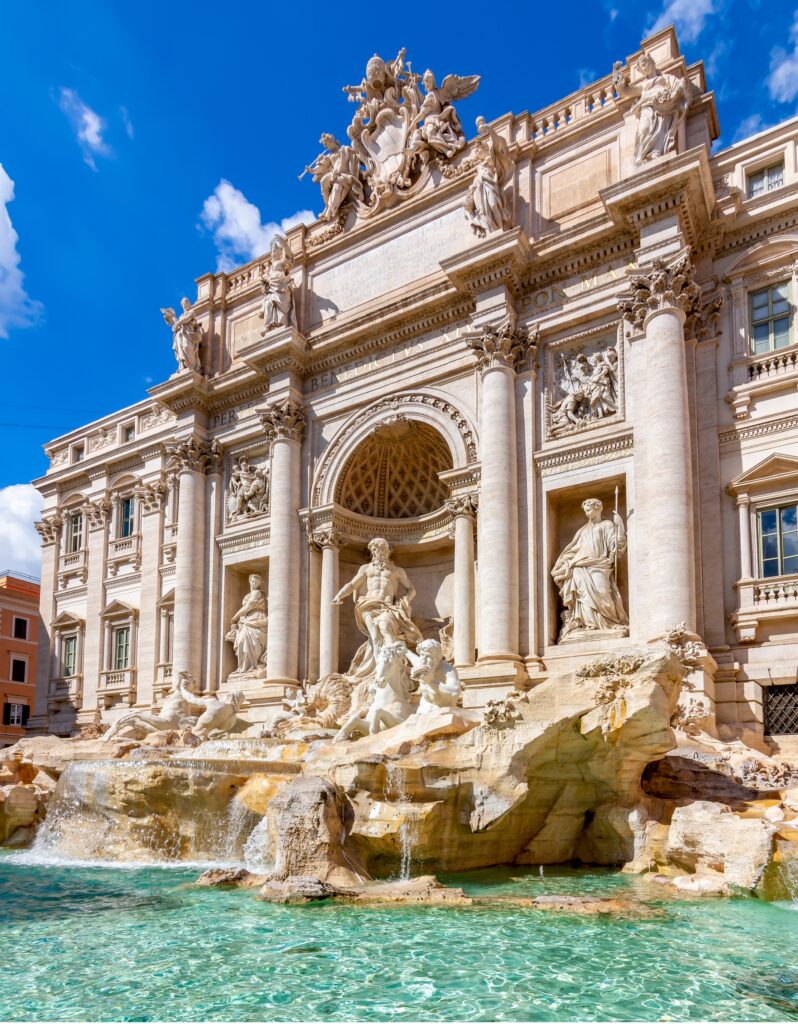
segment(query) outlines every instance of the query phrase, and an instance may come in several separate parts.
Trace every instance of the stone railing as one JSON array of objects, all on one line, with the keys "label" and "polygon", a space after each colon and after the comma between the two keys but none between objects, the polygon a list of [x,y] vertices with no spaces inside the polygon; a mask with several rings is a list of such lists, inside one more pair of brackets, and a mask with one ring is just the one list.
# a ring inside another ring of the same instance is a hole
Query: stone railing
[{"label": "stone railing", "polygon": [[82,705],[82,674],[75,675],[51,678],[49,682],[48,693],[48,707],[64,704],[70,704],[79,710]]},{"label": "stone railing", "polygon": [[141,534],[136,533],[126,537],[113,538],[109,540],[108,555],[108,571],[110,576],[115,576],[120,566],[131,562],[135,568],[139,568],[140,562]]},{"label": "stone railing", "polygon": [[107,670],[100,673],[100,679],[98,689],[98,693],[103,699],[105,706],[110,707],[119,697],[131,704],[135,701],[136,685],[136,672],[135,667],[121,670]]},{"label": "stone railing", "polygon": [[761,622],[777,619],[798,618],[798,573],[778,577],[740,580],[736,585],[739,598],[738,610],[730,615],[730,619],[740,642],[755,642],[757,629]]},{"label": "stone railing", "polygon": [[560,130],[599,112],[615,97],[611,74],[586,87],[560,102],[536,112],[530,116],[531,125],[534,141],[539,142]]},{"label": "stone railing", "polygon": [[172,675],[172,663],[160,663],[157,667],[156,678],[153,689],[153,695],[156,700],[161,700],[168,694],[172,687],[173,680]]},{"label": "stone railing", "polygon": [[87,549],[84,547],[75,552],[61,553],[59,560],[58,571],[58,581],[59,587],[63,587],[70,578],[74,576],[79,577],[85,582],[88,570],[88,556]]},{"label": "stone railing", "polygon": [[769,353],[752,361],[748,368],[749,379],[753,382],[787,374],[798,369],[798,348],[791,347],[790,349]]}]

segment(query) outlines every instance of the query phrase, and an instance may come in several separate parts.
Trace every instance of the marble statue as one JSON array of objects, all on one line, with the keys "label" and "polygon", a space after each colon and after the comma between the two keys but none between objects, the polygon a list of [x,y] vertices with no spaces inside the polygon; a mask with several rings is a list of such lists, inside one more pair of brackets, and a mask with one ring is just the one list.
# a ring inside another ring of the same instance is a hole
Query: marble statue
[{"label": "marble statue", "polygon": [[452,101],[467,98],[475,92],[480,82],[480,76],[468,76],[446,75],[439,88],[432,70],[426,69],[421,80],[425,93],[411,124],[413,131],[410,142],[411,149],[415,152],[423,151],[425,147],[435,153],[439,153],[448,159],[465,146],[465,134]]},{"label": "marble statue", "polygon": [[409,699],[413,684],[408,672],[407,649],[403,642],[385,642],[377,652],[374,679],[370,686],[371,700],[366,710],[357,712],[346,721],[335,737],[336,742],[360,735],[374,734],[401,724],[414,712]]},{"label": "marble statue", "polygon": [[267,510],[268,501],[269,471],[267,467],[252,467],[245,455],[241,456],[231,474],[227,490],[226,501],[229,522],[233,522],[261,514]]},{"label": "marble statue", "polygon": [[602,349],[590,356],[582,352],[569,356],[565,354],[560,354],[561,370],[557,376],[558,400],[549,404],[551,432],[558,433],[613,414],[618,410],[618,351],[614,348]]},{"label": "marble statue", "polygon": [[637,68],[643,79],[636,85],[629,84],[624,74],[622,62],[616,62],[613,69],[613,84],[621,98],[629,96],[638,97],[633,109],[638,117],[634,154],[635,165],[640,166],[646,162],[676,150],[678,129],[684,120],[691,100],[691,86],[685,78],[659,71],[651,55],[644,52],[637,62]]},{"label": "marble statue", "polygon": [[180,370],[187,369],[198,373],[202,372],[199,350],[203,337],[203,329],[191,311],[191,304],[188,298],[184,297],[181,301],[182,313],[178,318],[173,307],[161,308],[161,312],[167,324],[171,327],[173,335],[173,350]]},{"label": "marble statue", "polygon": [[[244,703],[246,697],[240,692],[236,691],[227,694],[223,700],[215,695],[205,697],[191,696],[191,700],[194,705],[204,709],[190,731],[195,736],[202,741],[232,732],[238,722],[237,713]],[[186,695],[182,683],[178,685],[182,694]]]},{"label": "marble statue", "polygon": [[499,135],[480,117],[476,121],[479,137],[475,149],[477,168],[474,179],[467,192],[463,205],[467,217],[475,234],[479,237],[484,237],[490,232],[509,229],[513,224],[510,206],[504,192],[504,187],[512,178],[515,166],[506,141]]},{"label": "marble statue", "polygon": [[579,530],[557,559],[551,573],[559,589],[564,607],[563,622],[559,637],[560,641],[586,636],[597,631],[610,631],[625,635],[628,620],[617,584],[617,557],[626,550],[626,534],[622,518],[616,509],[612,522],[602,519],[602,502],[594,498],[589,498],[581,504],[588,521]]},{"label": "marble statue", "polygon": [[[411,610],[416,591],[403,569],[392,562],[390,545],[383,538],[373,538],[368,547],[372,560],[362,566],[351,581],[343,586],[333,599],[333,604],[341,605],[344,599],[351,595],[355,603],[355,620],[358,628],[368,639],[357,652],[347,675],[351,678],[365,678],[371,676],[375,669],[377,655],[384,644],[395,644],[399,641],[417,643],[424,638],[411,619]],[[401,597],[400,590],[405,590]]]},{"label": "marble statue", "polygon": [[293,259],[285,237],[278,236],[273,239],[270,253],[271,259],[265,281],[262,284],[264,297],[262,312],[265,332],[275,328],[289,326],[291,322],[293,309],[293,293],[291,275]]},{"label": "marble statue", "polygon": [[444,657],[441,643],[433,639],[426,639],[417,644],[415,653],[405,647],[405,654],[412,666],[411,679],[419,685],[420,700],[416,713],[423,714],[444,707],[456,707],[461,696],[462,690],[457,670]]},{"label": "marble statue", "polygon": [[319,140],[326,149],[299,175],[300,179],[306,173],[310,173],[314,183],[320,184],[325,208],[318,219],[327,221],[335,221],[344,203],[353,198],[364,200],[363,186],[360,177],[360,163],[352,147],[348,145],[342,145],[332,134],[324,133]]},{"label": "marble statue", "polygon": [[181,671],[165,699],[162,707],[156,712],[150,712],[138,709],[134,709],[120,716],[103,735],[103,742],[110,742],[122,729],[134,728],[148,732],[159,731],[180,730],[193,724],[194,719],[190,717],[192,708],[197,705],[197,699],[190,689],[194,684],[189,673]]},{"label": "marble statue", "polygon": [[249,593],[245,596],[241,608],[232,616],[230,629],[226,636],[226,641],[232,642],[237,660],[237,668],[231,675],[235,677],[253,675],[261,677],[266,675],[267,623],[266,602],[262,578],[259,574],[254,573],[249,576]]}]

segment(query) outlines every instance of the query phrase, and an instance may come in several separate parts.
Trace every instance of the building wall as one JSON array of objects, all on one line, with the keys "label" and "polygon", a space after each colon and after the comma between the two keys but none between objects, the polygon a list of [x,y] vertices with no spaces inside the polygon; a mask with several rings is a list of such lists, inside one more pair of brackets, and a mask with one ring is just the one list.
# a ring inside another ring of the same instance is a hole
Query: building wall
[{"label": "building wall", "polygon": [[[295,265],[295,323],[264,334],[261,285],[267,254],[235,272],[199,277],[193,312],[203,329],[204,378],[187,370],[152,388],[148,399],[50,443],[51,469],[37,484],[44,496],[41,653],[35,726],[67,732],[95,716],[158,703],[179,668],[189,668],[206,691],[235,688],[234,655],[226,634],[253,572],[261,575],[278,618],[291,627],[289,673],[247,682],[248,715],[278,706],[285,680],[317,678],[325,570],[344,583],[365,559],[368,537],[384,532],[418,589],[417,610],[431,631],[451,615],[458,585],[487,593],[495,551],[481,511],[473,563],[459,582],[455,577],[455,513],[445,506],[415,521],[364,522],[342,506],[339,488],[346,461],[373,432],[402,418],[427,423],[446,441],[452,455],[451,495],[491,500],[481,481],[512,448],[512,545],[511,650],[502,658],[485,656],[495,617],[487,607],[475,609],[476,664],[460,666],[474,703],[500,687],[529,684],[603,653],[625,639],[559,643],[560,605],[550,568],[581,520],[581,500],[600,496],[608,516],[617,500],[629,537],[617,574],[633,641],[649,641],[682,621],[707,650],[691,684],[723,727],[762,732],[764,688],[794,681],[798,662],[798,580],[763,578],[757,547],[757,514],[763,508],[798,502],[798,339],[793,322],[798,297],[798,122],[795,118],[713,155],[718,126],[702,63],[686,66],[671,28],[643,42],[660,67],[689,81],[693,97],[674,152],[637,169],[632,162],[637,119],[632,100],[614,96],[610,76],[535,114],[505,115],[492,124],[513,149],[512,229],[476,238],[463,215],[473,140],[446,176],[434,176],[420,193],[377,216],[294,228],[287,234]],[[617,308],[638,270],[659,257],[672,261],[688,251],[704,312],[670,349],[659,328],[632,331]],[[530,355],[511,367],[511,422],[501,445],[485,439],[487,378],[475,359],[473,341],[510,317],[537,338]],[[611,414],[561,430],[551,410],[562,399],[562,366],[612,349],[617,352],[618,406]],[[776,352],[753,353],[749,305],[751,292],[787,281],[790,295],[790,343]],[[272,478],[268,505],[236,521],[227,508],[231,478],[242,457]],[[336,614],[337,670],[344,671],[362,639],[348,603]],[[283,438],[268,426],[270,411],[286,400],[303,411],[304,429]],[[60,651],[70,635],[79,638],[79,671],[65,678]],[[748,195],[757,174],[778,164],[782,177],[774,188]],[[113,661],[118,630],[129,630],[131,664],[119,669]],[[121,536],[122,508],[129,497],[136,503],[131,536]],[[662,539],[677,513],[682,529],[670,551]],[[81,516],[80,540],[70,543],[70,520]],[[670,492],[681,473],[684,494]],[[718,317],[703,314],[719,300]],[[684,583],[676,594],[672,569]]]},{"label": "building wall", "polygon": [[[39,608],[39,586],[37,581],[9,572],[0,574],[0,708],[2,712],[0,719],[0,746],[9,746],[26,733],[25,724],[12,724],[9,720],[9,708],[24,708],[23,721],[27,722],[29,714],[33,713],[35,703],[37,671],[37,655],[40,625]],[[22,662],[25,666],[25,681],[13,681],[12,661]],[[15,619],[25,623],[26,636],[22,638],[15,636]]]}]

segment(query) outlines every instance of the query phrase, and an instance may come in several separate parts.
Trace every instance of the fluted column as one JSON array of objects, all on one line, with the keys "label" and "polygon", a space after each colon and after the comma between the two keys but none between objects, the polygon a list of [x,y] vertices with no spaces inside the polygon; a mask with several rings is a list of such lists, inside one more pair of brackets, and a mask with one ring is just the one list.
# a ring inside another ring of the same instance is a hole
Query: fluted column
[{"label": "fluted column", "polygon": [[268,636],[267,673],[269,682],[296,683],[298,674],[300,602],[300,545],[301,537],[299,516],[301,459],[301,448],[304,429],[304,411],[293,399],[288,398],[272,404],[261,416],[262,423],[272,441],[268,600]]},{"label": "fluted column", "polygon": [[339,589],[339,549],[346,540],[332,528],[318,530],[314,534],[314,539],[321,549],[322,564],[321,569],[319,627],[319,677],[323,679],[330,674],[338,672],[339,650],[339,607],[333,604],[333,600]]},{"label": "fluted column", "polygon": [[670,260],[659,258],[643,273],[631,277],[631,295],[620,300],[621,312],[640,337],[633,343],[645,345],[645,402],[638,414],[635,431],[644,431],[647,456],[645,496],[649,571],[648,633],[655,638],[682,621],[692,633],[696,629],[692,496],[692,469],[689,404],[686,374],[685,323],[700,308],[700,291],[693,280],[689,257],[682,254]]},{"label": "fluted column", "polygon": [[752,540],[751,533],[750,502],[748,495],[739,495],[737,499],[741,560],[741,579],[747,580],[753,578]]},{"label": "fluted column", "polygon": [[134,491],[141,541],[141,594],[137,652],[135,658],[137,673],[136,704],[145,707],[151,706],[154,698],[154,687],[159,659],[156,644],[158,610],[160,549],[163,531],[162,514],[166,491],[165,486],[160,480],[138,486]]},{"label": "fluted column", "polygon": [[55,616],[55,595],[61,534],[63,522],[61,515],[56,511],[34,524],[42,542],[41,576],[39,609],[41,617],[41,623],[38,635],[35,705],[29,723],[29,730],[47,730],[49,714],[48,703],[50,679],[53,672],[53,635],[52,622]]},{"label": "fluted column", "polygon": [[199,685],[202,681],[205,555],[206,491],[205,475],[213,457],[210,447],[192,438],[175,447],[170,454],[169,467],[178,475],[177,538],[175,565],[175,593],[173,649],[173,675],[176,679],[180,671],[188,671]]},{"label": "fluted column", "polygon": [[[113,504],[103,497],[84,505],[82,510],[87,551],[87,589],[85,630],[83,638],[81,713],[80,717],[83,722],[91,721],[98,704],[98,688],[103,669],[107,667],[108,647],[102,644],[102,624],[101,615],[104,603],[104,583],[109,540],[109,530]],[[106,661],[105,665],[101,659],[104,654]]]},{"label": "fluted column", "polygon": [[478,338],[469,339],[468,344],[475,351],[482,376],[480,423],[481,438],[480,451],[481,473],[479,530],[480,574],[479,600],[480,616],[479,661],[519,660],[518,484],[515,387],[515,369],[527,355],[530,343],[527,334],[516,329],[512,316],[497,328],[487,327]]},{"label": "fluted column", "polygon": [[454,659],[456,667],[465,667],[475,664],[475,559],[474,524],[478,501],[477,495],[465,495],[450,500],[446,505],[454,516],[454,585],[453,608],[454,638]]}]

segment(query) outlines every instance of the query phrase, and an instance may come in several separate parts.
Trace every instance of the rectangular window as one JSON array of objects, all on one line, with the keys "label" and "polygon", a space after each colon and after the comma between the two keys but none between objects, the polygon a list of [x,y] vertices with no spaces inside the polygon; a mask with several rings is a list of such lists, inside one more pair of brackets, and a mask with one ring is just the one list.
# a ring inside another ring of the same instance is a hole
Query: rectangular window
[{"label": "rectangular window", "polygon": [[781,162],[769,167],[750,174],[747,181],[747,198],[754,198],[784,186],[784,164]]},{"label": "rectangular window", "polygon": [[112,670],[123,670],[129,668],[129,658],[130,626],[125,626],[115,630],[113,636],[113,647]]},{"label": "rectangular window", "polygon": [[73,463],[78,463],[83,461],[84,459],[85,450],[83,445],[77,445],[73,450]]},{"label": "rectangular window", "polygon": [[26,640],[28,639],[28,620],[24,618],[15,617],[13,621],[13,636],[15,639]]},{"label": "rectangular window", "polygon": [[26,726],[29,715],[29,706],[17,703],[6,703],[3,708],[3,724],[15,726]]},{"label": "rectangular window", "polygon": [[791,327],[792,309],[789,296],[789,282],[784,282],[770,287],[749,293],[749,302],[752,348],[755,355],[786,347],[791,344]]},{"label": "rectangular window", "polygon": [[798,734],[798,683],[783,685],[771,685],[763,687],[764,707],[764,726],[766,735],[793,735]]},{"label": "rectangular window", "polygon": [[67,677],[76,675],[77,662],[76,660],[77,652],[77,635],[71,635],[63,638],[62,647],[62,674]]},{"label": "rectangular window", "polygon": [[132,535],[134,530],[135,501],[133,497],[128,497],[123,500],[120,507],[120,537],[128,537]]},{"label": "rectangular window", "polygon": [[22,659],[11,657],[11,681],[25,684],[27,675],[27,662]]},{"label": "rectangular window", "polygon": [[67,553],[76,553],[82,548],[83,526],[83,517],[81,513],[71,514],[68,520],[67,537]]},{"label": "rectangular window", "polygon": [[762,510],[757,513],[758,523],[760,561],[760,574],[764,578],[798,573],[798,505],[793,504],[780,507]]}]

